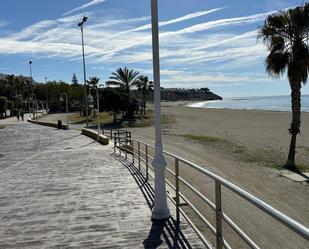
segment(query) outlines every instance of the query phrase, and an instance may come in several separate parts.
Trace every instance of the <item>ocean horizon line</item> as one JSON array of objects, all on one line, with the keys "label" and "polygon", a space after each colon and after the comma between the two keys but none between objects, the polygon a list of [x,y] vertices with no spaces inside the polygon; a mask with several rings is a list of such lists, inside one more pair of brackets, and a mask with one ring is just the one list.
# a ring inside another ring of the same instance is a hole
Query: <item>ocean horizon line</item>
[{"label": "ocean horizon line", "polygon": [[[211,100],[201,101],[192,103],[185,106],[196,108],[221,109],[226,109],[249,110],[257,110],[272,111],[291,112],[291,97],[288,95],[274,95],[270,96],[261,96],[239,97],[233,97],[225,98],[222,100]],[[301,110],[303,112],[309,112],[309,95],[305,94],[306,95],[302,95]]]}]

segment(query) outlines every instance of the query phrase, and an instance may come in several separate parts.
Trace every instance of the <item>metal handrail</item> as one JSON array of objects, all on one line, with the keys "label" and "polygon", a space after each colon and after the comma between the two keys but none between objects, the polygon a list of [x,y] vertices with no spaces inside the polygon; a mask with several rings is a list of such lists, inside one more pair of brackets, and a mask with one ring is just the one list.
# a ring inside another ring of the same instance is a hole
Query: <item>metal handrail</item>
[{"label": "metal handrail", "polygon": [[[303,225],[284,214],[265,202],[225,179],[206,169],[188,160],[169,152],[164,151],[164,154],[173,158],[175,162],[175,173],[170,169],[166,168],[167,172],[171,173],[175,178],[175,187],[171,187],[176,191],[176,202],[176,210],[177,222],[179,222],[180,213],[187,220],[197,234],[208,248],[212,248],[207,240],[201,234],[193,223],[180,207],[179,202],[180,196],[192,209],[215,234],[217,239],[216,244],[216,249],[221,249],[222,247],[231,248],[225,240],[222,234],[222,222],[223,220],[252,248],[256,249],[260,248],[235,222],[222,211],[221,206],[222,199],[221,196],[221,190],[223,186],[249,202],[275,219],[293,231],[307,240],[309,240],[309,229]],[[179,175],[179,161],[192,168],[209,177],[215,181],[215,203],[213,203],[199,191],[182,178]],[[123,145],[122,142],[128,143],[128,140],[133,147],[132,154],[133,162],[136,155],[140,171],[141,161],[145,162],[147,178],[148,180],[148,159],[153,157],[149,156],[148,148],[155,149],[154,146],[149,145],[139,140],[128,138],[122,138],[115,135],[114,140],[114,146],[119,148]],[[201,214],[195,206],[179,191],[179,182],[183,183],[197,195],[216,212],[216,225],[214,228],[211,224],[205,217],[201,218]],[[145,146],[145,151],[141,151],[141,145]],[[128,150],[124,150],[126,158]],[[172,183],[168,181],[168,185],[172,186]],[[137,144],[137,151],[135,151],[135,147]],[[145,158],[141,157],[141,153]]]}]

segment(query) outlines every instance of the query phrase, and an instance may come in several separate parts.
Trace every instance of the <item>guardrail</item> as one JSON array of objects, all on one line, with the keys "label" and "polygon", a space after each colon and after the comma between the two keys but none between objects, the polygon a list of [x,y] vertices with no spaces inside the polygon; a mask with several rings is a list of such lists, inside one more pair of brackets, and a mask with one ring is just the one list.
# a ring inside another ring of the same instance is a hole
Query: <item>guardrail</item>
[{"label": "guardrail", "polygon": [[131,132],[128,131],[123,129],[102,129],[102,134],[110,138],[111,139],[113,139],[115,136],[120,137],[131,139]]},{"label": "guardrail", "polygon": [[[303,225],[277,210],[265,202],[239,187],[208,170],[190,161],[171,153],[164,151],[165,156],[172,160],[174,171],[169,163],[165,171],[173,177],[166,179],[166,184],[175,191],[175,198],[171,194],[167,193],[168,198],[176,205],[176,218],[178,225],[180,221],[180,215],[185,218],[208,249],[214,248],[218,249],[225,248],[230,249],[232,248],[223,235],[223,228],[222,223],[224,222],[237,233],[240,238],[251,248],[257,249],[261,248],[257,244],[239,225],[222,210],[222,186],[236,194],[246,201],[252,204],[263,212],[269,215],[294,232],[309,241],[309,229]],[[118,151],[121,156],[123,152],[126,159],[130,156],[135,164],[136,159],[139,170],[145,169],[147,181],[150,174],[149,169],[153,169],[148,159],[153,160],[153,155],[150,151],[154,152],[154,147],[140,141],[127,136],[120,136],[126,132],[120,133],[110,131],[111,136],[114,140],[114,152]],[[200,173],[211,178],[214,182],[214,187],[215,193],[213,202],[200,191],[180,175],[180,163],[195,170]],[[203,214],[180,190],[180,185],[187,187],[193,193],[199,197],[209,208],[215,212],[215,225],[212,225],[210,221]],[[187,213],[183,210],[181,201],[185,202],[198,217],[209,229],[214,235],[216,239],[216,248],[212,245],[189,217]],[[172,178],[174,183],[170,182]]]}]

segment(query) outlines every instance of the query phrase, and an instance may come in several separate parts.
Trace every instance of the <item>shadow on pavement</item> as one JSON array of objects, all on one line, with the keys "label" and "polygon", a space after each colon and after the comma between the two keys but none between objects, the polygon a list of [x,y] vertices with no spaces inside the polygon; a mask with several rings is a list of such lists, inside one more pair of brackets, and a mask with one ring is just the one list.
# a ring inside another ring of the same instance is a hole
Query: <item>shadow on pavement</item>
[{"label": "shadow on pavement", "polygon": [[[153,221],[147,238],[143,242],[144,248],[150,249],[154,249],[159,247],[163,242],[161,238],[161,234],[169,249],[192,249],[192,247],[181,231],[177,222],[172,216],[169,219],[157,221]],[[152,209],[154,201],[154,190],[145,177],[142,172],[138,170],[132,162],[125,159],[117,154],[112,153],[111,156],[123,164],[129,171],[134,178],[136,182],[141,190],[150,209]]]}]

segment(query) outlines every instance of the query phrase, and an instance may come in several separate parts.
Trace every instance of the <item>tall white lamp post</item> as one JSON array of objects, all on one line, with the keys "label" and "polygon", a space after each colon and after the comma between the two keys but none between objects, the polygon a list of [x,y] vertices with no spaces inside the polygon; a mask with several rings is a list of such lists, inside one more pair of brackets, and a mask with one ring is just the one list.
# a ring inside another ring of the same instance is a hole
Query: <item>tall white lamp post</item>
[{"label": "tall white lamp post", "polygon": [[85,15],[82,20],[78,25],[79,26],[81,30],[82,46],[83,65],[84,83],[85,102],[86,120],[86,127],[88,128],[89,123],[88,116],[88,109],[87,94],[86,77],[85,57],[84,44],[84,39],[83,26],[84,24],[88,19]]},{"label": "tall white lamp post", "polygon": [[170,217],[170,213],[169,209],[167,205],[166,193],[165,176],[165,172],[166,162],[163,153],[162,137],[161,126],[161,112],[160,79],[159,49],[158,12],[157,0],[151,0],[151,7],[152,29],[152,41],[153,63],[154,90],[155,119],[155,154],[154,159],[152,162],[152,166],[154,167],[155,175],[155,189],[154,206],[152,212],[152,220],[159,220],[166,219]]},{"label": "tall white lamp post", "polygon": [[91,95],[91,91],[94,90],[96,91],[97,103],[97,110],[98,108],[97,114],[98,118],[97,116],[97,124],[98,134],[97,139],[99,142],[100,130],[100,116],[99,101],[99,97],[98,88],[94,87],[90,87],[89,90],[89,94],[88,98],[89,102],[92,102],[93,101],[93,97]]},{"label": "tall white lamp post", "polygon": [[[30,84],[31,88],[31,96],[33,93],[33,80],[32,73],[32,69],[31,64],[32,66],[32,61],[29,61],[30,76],[31,80],[31,86]],[[34,108],[36,107],[33,107],[33,118],[34,116]]]},{"label": "tall white lamp post", "polygon": [[60,97],[60,101],[64,101],[63,96],[65,97],[66,105],[66,118],[67,128],[69,128],[68,115],[68,98],[67,93],[61,93]]}]

